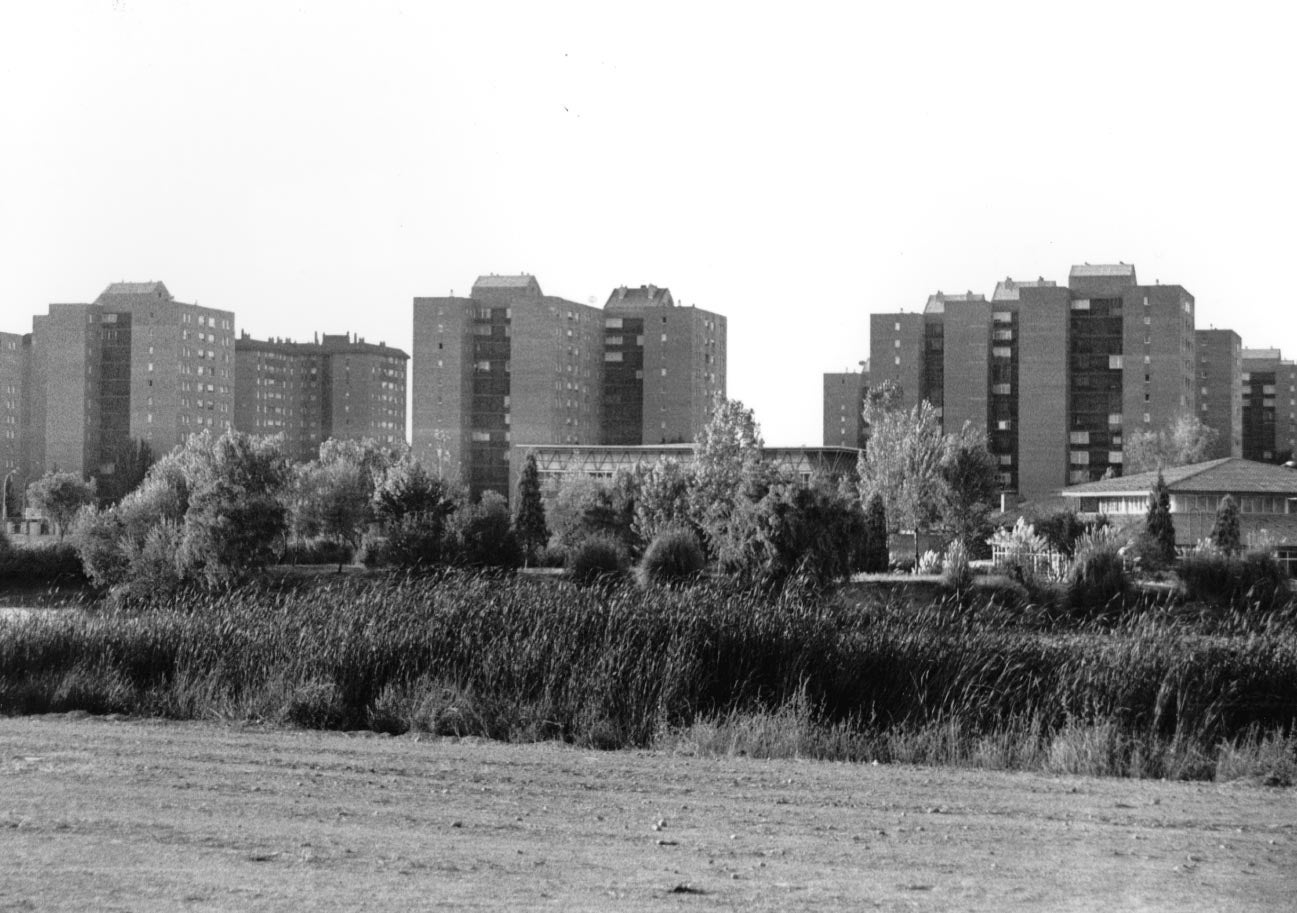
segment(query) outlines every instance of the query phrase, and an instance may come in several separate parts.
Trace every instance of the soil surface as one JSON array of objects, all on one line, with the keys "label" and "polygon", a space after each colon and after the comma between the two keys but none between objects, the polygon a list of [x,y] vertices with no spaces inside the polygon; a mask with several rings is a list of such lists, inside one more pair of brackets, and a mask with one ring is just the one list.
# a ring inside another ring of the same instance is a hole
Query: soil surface
[{"label": "soil surface", "polygon": [[1297,793],[1251,784],[1185,784],[816,762],[703,759],[665,753],[583,751],[555,744],[526,745],[286,730],[254,726],[97,718],[75,715],[0,719],[0,910],[360,910],[460,909],[647,910],[1285,910],[1297,904]]}]

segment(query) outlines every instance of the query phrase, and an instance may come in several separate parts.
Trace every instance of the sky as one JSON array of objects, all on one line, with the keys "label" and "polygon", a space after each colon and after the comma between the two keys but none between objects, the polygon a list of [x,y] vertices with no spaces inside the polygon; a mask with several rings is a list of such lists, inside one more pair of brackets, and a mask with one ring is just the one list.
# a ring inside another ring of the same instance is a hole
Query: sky
[{"label": "sky", "polygon": [[932,291],[990,293],[1001,278],[1065,280],[1071,263],[1134,262],[1141,281],[1184,285],[1196,298],[1198,327],[1234,327],[1249,347],[1279,347],[1297,358],[1297,307],[1284,290],[1297,241],[1297,71],[1283,5],[1152,3],[995,4],[527,4],[150,2],[0,3],[0,330],[25,333],[50,302],[90,302],[112,281],[162,280],[178,299],[235,311],[237,326],[258,338],[349,332],[410,350],[413,297],[467,293],[478,274],[532,272],[546,293],[601,306],[615,286],[653,284],[728,318],[728,394],[754,408],[768,444],[821,444],[822,373],[853,368],[868,355],[869,313],[920,309]]}]

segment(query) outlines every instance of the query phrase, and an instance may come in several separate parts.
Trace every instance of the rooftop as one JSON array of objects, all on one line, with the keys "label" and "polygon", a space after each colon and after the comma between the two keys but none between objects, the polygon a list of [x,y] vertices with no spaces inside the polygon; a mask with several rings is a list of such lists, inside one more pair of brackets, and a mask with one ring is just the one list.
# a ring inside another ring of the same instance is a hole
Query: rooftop
[{"label": "rooftop", "polygon": [[[1162,474],[1171,492],[1235,493],[1246,494],[1279,494],[1297,497],[1297,469],[1232,457],[1165,469]],[[1125,494],[1141,494],[1150,492],[1155,484],[1158,473],[1154,470],[1122,477],[1081,484],[1062,489],[1065,497],[1088,497]]]},{"label": "rooftop", "polygon": [[952,302],[985,302],[985,296],[969,291],[963,293],[949,294],[939,291],[929,296],[924,309],[924,314],[943,314],[945,303]]},{"label": "rooftop", "polygon": [[675,307],[675,302],[668,289],[649,284],[636,288],[624,286],[614,289],[605,305],[605,309],[615,309],[619,307]]},{"label": "rooftop", "polygon": [[1002,281],[998,282],[992,297],[992,301],[1017,301],[1020,297],[1019,290],[1022,288],[1057,287],[1057,282],[1050,280],[1044,280],[1042,276],[1039,280],[1016,281],[1009,277]]},{"label": "rooftop", "polygon": [[529,289],[534,287],[536,292],[541,292],[538,282],[534,276],[528,274],[506,275],[489,274],[477,277],[472,289]]},{"label": "rooftop", "polygon": [[127,282],[123,281],[110,284],[99,297],[133,295],[153,295],[168,300],[173,298],[163,283],[159,281],[133,282]]},{"label": "rooftop", "polygon": [[1087,277],[1127,277],[1134,281],[1135,277],[1135,268],[1133,264],[1119,263],[1117,264],[1092,264],[1086,263],[1078,265],[1073,265],[1070,271],[1070,278]]}]

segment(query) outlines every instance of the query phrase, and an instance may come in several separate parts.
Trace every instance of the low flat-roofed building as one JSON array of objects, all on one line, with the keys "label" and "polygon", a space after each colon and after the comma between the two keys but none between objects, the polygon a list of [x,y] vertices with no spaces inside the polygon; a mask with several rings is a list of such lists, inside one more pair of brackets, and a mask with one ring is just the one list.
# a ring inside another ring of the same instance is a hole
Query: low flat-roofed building
[{"label": "low flat-roofed building", "polygon": [[[1238,458],[1224,458],[1162,470],[1171,499],[1171,513],[1178,546],[1191,546],[1210,537],[1219,503],[1228,493],[1238,502],[1244,543],[1268,540],[1276,545],[1278,555],[1291,574],[1297,571],[1297,469]],[[1075,505],[1082,516],[1106,515],[1111,519],[1145,516],[1158,471],[1150,471],[1068,487],[1061,494]]]},{"label": "low flat-roofed building", "polygon": [[[610,479],[621,469],[632,469],[639,465],[650,466],[661,460],[674,460],[686,465],[695,460],[695,446],[688,444],[633,446],[580,446],[536,445],[515,448],[517,462],[512,471],[515,489],[523,460],[529,452],[535,456],[542,486],[568,477],[581,476]],[[805,483],[817,474],[836,477],[855,474],[858,455],[857,448],[832,446],[816,447],[767,447],[762,450],[763,457],[781,469],[791,472]]]}]

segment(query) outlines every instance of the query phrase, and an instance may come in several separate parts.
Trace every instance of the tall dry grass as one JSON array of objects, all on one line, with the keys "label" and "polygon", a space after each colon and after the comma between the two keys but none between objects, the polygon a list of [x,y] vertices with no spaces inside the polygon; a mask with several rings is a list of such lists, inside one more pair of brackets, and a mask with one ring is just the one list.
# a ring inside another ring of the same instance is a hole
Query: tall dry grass
[{"label": "tall dry grass", "polygon": [[1290,751],[1297,710],[1297,636],[1287,616],[1271,615],[1264,622],[1182,616],[1174,606],[1151,603],[1116,622],[1093,622],[954,597],[923,601],[888,595],[848,604],[789,592],[775,599],[702,585],[691,589],[582,588],[546,580],[455,573],[434,579],[330,579],[326,585],[236,590],[222,595],[179,594],[160,604],[0,625],[0,713],[28,713],[79,709],[184,718],[258,718],[325,728],[370,728],[397,733],[412,730],[507,739],[557,738],[599,747],[680,744],[695,750],[972,764],[1125,775],[1203,777],[1248,766],[1241,758]]}]

